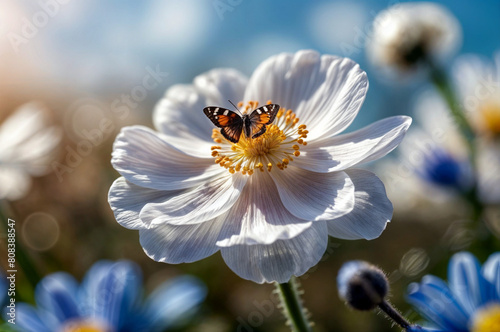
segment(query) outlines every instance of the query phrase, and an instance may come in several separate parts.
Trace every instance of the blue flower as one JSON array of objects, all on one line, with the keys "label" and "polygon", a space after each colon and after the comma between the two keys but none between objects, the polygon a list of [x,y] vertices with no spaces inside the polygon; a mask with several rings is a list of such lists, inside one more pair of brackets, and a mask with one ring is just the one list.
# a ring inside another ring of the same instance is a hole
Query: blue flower
[{"label": "blue flower", "polygon": [[[461,252],[453,256],[449,264],[448,283],[432,275],[425,276],[420,284],[414,283],[409,286],[408,300],[417,310],[420,314],[441,331],[466,332],[493,332],[500,331],[500,252],[491,255],[482,267],[476,258],[468,252]],[[425,328],[424,331],[432,331]]]},{"label": "blue flower", "polygon": [[92,266],[80,285],[70,274],[59,272],[49,275],[40,281],[35,291],[36,308],[26,303],[19,303],[17,310],[17,317],[16,324],[23,331],[34,332],[73,331],[133,332],[146,331],[161,331],[176,326],[192,316],[206,295],[206,290],[203,284],[196,278],[187,276],[177,278],[164,283],[158,288],[143,302],[142,297],[142,278],[140,270],[136,264],[128,261],[99,261]]},{"label": "blue flower", "polygon": [[470,182],[469,178],[471,177],[469,164],[465,161],[459,160],[444,149],[439,147],[432,147],[424,158],[425,161],[422,169],[418,173],[423,179],[435,185],[455,188],[461,190],[466,191]]},{"label": "blue flower", "polygon": [[444,332],[441,330],[431,329],[418,326],[419,325],[413,325],[406,329],[406,332]]}]

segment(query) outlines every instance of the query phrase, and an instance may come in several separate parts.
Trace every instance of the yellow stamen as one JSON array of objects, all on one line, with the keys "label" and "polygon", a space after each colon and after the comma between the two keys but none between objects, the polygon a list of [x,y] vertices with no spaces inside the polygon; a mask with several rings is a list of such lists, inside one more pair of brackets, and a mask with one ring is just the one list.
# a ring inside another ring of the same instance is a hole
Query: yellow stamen
[{"label": "yellow stamen", "polygon": [[103,332],[112,331],[109,327],[102,323],[96,321],[88,320],[73,320],[64,324],[61,328],[61,332]]},{"label": "yellow stamen", "polygon": [[487,134],[494,136],[500,135],[500,101],[494,100],[496,101],[489,101],[480,106],[479,110],[482,118],[481,124],[479,129]]},{"label": "yellow stamen", "polygon": [[500,332],[500,303],[486,305],[486,306],[477,310],[472,319],[471,327],[470,332]]},{"label": "yellow stamen", "polygon": [[[257,168],[262,172],[266,171],[271,172],[275,167],[280,170],[284,170],[294,159],[300,155],[300,145],[306,145],[305,139],[309,132],[305,124],[298,125],[299,119],[293,111],[289,109],[280,108],[277,113],[274,122],[266,126],[266,132],[260,136],[255,138],[250,138],[245,136],[243,131],[237,143],[230,142],[223,137],[219,129],[215,128],[212,134],[212,139],[218,144],[211,147],[211,155],[215,158],[215,162],[221,166],[226,168],[232,174],[239,172],[244,175],[252,175]],[[250,101],[245,104],[239,102],[238,107],[244,109],[245,114],[259,107],[258,101]],[[265,104],[272,104],[272,100],[268,100]]]}]

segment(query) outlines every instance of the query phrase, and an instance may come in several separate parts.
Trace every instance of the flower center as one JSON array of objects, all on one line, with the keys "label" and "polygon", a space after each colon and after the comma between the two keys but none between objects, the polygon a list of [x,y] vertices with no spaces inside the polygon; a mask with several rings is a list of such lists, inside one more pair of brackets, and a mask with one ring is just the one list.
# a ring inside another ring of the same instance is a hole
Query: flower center
[{"label": "flower center", "polygon": [[[300,145],[308,145],[304,140],[307,136],[308,132],[304,124],[298,125],[299,120],[292,110],[287,110],[280,108],[273,123],[266,126],[266,132],[262,135],[255,138],[247,137],[242,133],[237,143],[232,143],[224,138],[218,129],[213,130],[212,138],[217,145],[212,146],[212,155],[215,159],[216,163],[225,168],[232,174],[238,172],[249,175],[253,174],[254,170],[258,169],[263,172],[266,170],[270,172],[275,168],[282,170],[286,169],[288,164],[300,155]],[[259,106],[257,101],[250,101],[244,108],[244,113],[251,111]],[[238,107],[243,107],[243,103],[239,102]],[[268,100],[267,104],[273,103]]]},{"label": "flower center", "polygon": [[471,332],[500,332],[500,303],[495,303],[486,306],[478,310],[474,315],[471,328]]},{"label": "flower center", "polygon": [[113,330],[105,324],[100,322],[89,319],[84,319],[80,320],[76,319],[68,322],[61,328],[61,332],[110,332]]},{"label": "flower center", "polygon": [[454,187],[460,189],[464,179],[467,175],[465,173],[465,164],[444,150],[437,148],[433,149],[430,149],[429,154],[425,156],[425,162],[423,167],[419,170],[418,174],[426,180],[436,185]]},{"label": "flower center", "polygon": [[481,115],[482,121],[482,131],[489,133],[495,136],[500,135],[500,101],[496,100],[494,101],[490,101],[486,102],[480,106],[479,110]]}]

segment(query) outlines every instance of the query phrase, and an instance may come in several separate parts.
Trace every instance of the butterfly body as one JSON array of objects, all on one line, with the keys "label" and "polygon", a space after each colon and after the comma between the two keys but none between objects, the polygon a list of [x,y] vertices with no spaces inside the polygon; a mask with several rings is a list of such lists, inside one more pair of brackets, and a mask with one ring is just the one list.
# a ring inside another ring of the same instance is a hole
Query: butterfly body
[{"label": "butterfly body", "polygon": [[234,143],[238,142],[243,131],[247,138],[257,138],[266,132],[266,126],[273,122],[280,107],[276,104],[269,104],[260,107],[247,114],[240,115],[232,111],[225,108],[213,106],[205,107],[203,111],[207,117],[211,120],[213,124],[221,129],[221,133],[225,138]]}]

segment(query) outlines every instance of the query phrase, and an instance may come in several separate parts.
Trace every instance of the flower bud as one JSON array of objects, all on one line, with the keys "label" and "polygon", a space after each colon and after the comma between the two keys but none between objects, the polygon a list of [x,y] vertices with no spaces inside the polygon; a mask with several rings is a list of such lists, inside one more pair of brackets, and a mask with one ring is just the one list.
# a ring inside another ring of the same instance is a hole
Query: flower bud
[{"label": "flower bud", "polygon": [[339,294],[352,308],[359,310],[369,310],[373,309],[383,302],[389,290],[389,283],[384,273],[378,268],[364,261],[351,261],[344,264],[339,271],[337,279]]}]

